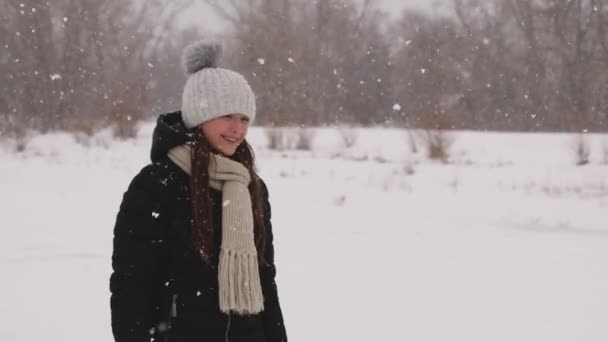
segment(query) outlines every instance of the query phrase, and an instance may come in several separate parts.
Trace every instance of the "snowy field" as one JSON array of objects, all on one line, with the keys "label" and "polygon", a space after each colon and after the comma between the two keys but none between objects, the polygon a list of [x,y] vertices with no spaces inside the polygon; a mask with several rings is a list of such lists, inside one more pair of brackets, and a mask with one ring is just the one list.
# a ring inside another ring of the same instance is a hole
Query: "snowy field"
[{"label": "snowy field", "polygon": [[[257,153],[259,170],[269,187],[273,212],[280,297],[291,342],[328,341],[360,342],[379,341],[438,342],[608,342],[608,136],[589,135],[591,164],[575,167],[575,137],[567,134],[512,134],[455,132],[448,165],[432,162],[419,153],[412,153],[408,135],[398,130],[358,130],[355,146],[343,147],[336,129],[317,130],[312,151],[268,151],[264,131],[254,127],[249,135]],[[114,219],[124,190],[148,158],[152,127],[146,124],[135,141],[113,141],[103,134],[91,139],[89,148],[77,143],[68,135],[58,134],[35,137],[20,154],[9,152],[11,144],[0,145],[0,198],[3,237],[0,241],[0,304],[0,342],[111,342],[108,283]]]}]

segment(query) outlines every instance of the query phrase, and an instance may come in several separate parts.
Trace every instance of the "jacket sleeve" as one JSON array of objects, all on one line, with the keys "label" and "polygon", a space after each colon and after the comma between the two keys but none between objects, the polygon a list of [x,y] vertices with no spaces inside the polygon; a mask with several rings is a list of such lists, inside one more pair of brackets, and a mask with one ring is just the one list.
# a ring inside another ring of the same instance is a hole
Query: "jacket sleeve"
[{"label": "jacket sleeve", "polygon": [[267,264],[261,266],[261,279],[264,298],[264,311],[262,312],[265,334],[268,342],[287,342],[287,337],[282,312],[279,301],[276,280],[275,282],[276,270],[274,259],[274,252],[273,237],[271,221],[271,209],[269,201],[269,197],[267,188],[265,184],[261,181],[262,193],[264,208],[265,232],[266,236],[264,258]]},{"label": "jacket sleeve", "polygon": [[156,326],[161,317],[160,308],[162,308],[160,291],[164,285],[163,280],[162,266],[164,251],[165,228],[167,219],[164,214],[161,204],[161,180],[156,174],[153,166],[149,165],[143,169],[132,181],[124,195],[116,220],[114,231],[112,262],[113,273],[110,278],[112,329],[115,341],[126,342],[150,341],[150,337],[154,336]]}]

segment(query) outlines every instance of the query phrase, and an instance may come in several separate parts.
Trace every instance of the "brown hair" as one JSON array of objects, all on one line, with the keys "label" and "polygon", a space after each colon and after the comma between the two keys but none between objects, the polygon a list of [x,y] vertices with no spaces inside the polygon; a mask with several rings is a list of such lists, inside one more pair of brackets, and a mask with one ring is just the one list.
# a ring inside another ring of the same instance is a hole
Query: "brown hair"
[{"label": "brown hair", "polygon": [[[214,238],[213,215],[210,198],[209,175],[208,169],[210,153],[217,153],[205,137],[201,129],[197,128],[192,132],[194,137],[191,150],[192,172],[190,188],[193,213],[193,238],[194,246],[205,263],[210,264],[213,251]],[[255,171],[254,152],[245,139],[237,148],[234,154],[228,158],[241,163],[248,169],[251,176],[251,181],[249,185],[249,190],[251,198],[254,224],[254,236],[259,262],[264,265],[265,236],[264,213],[262,199],[260,179]]]}]

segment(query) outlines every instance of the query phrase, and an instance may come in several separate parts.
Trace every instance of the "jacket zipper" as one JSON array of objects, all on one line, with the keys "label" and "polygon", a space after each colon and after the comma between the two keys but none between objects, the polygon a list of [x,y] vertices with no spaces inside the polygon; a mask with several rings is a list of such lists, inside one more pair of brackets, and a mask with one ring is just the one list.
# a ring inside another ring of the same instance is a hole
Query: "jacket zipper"
[{"label": "jacket zipper", "polygon": [[226,330],[225,335],[225,342],[229,342],[229,333],[231,322],[231,316],[229,312],[228,314],[228,318]]},{"label": "jacket zipper", "polygon": [[[169,315],[170,318],[168,324],[167,331],[170,331],[172,328],[172,321],[174,321],[177,316],[177,302],[178,294],[173,294],[172,299],[172,303],[170,308]],[[169,342],[169,335],[170,334],[166,333],[164,338],[164,342]]]},{"label": "jacket zipper", "polygon": [[177,316],[177,302],[178,294],[173,294],[172,299],[172,304],[170,310],[170,317],[172,318],[176,318]]}]

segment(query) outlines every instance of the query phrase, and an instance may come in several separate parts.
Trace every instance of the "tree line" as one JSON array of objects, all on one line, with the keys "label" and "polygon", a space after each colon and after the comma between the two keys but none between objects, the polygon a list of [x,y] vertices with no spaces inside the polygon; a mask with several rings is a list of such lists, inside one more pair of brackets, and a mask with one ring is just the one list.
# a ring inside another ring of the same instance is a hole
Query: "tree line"
[{"label": "tree line", "polygon": [[[608,2],[599,0],[448,0],[450,10],[436,13],[407,10],[396,16],[384,12],[374,0],[276,0],[226,1],[198,0],[207,3],[228,26],[219,38],[225,45],[224,64],[243,73],[250,81],[257,95],[259,124],[271,126],[378,125],[420,128],[519,131],[608,131]],[[178,107],[185,78],[179,63],[184,45],[210,35],[194,27],[177,26],[178,16],[197,0],[166,2],[157,0],[131,4],[107,0],[84,1],[0,0],[0,88],[0,130],[6,134],[27,128],[43,131],[54,129],[89,130],[113,124],[121,135],[130,135],[134,122]]]}]

